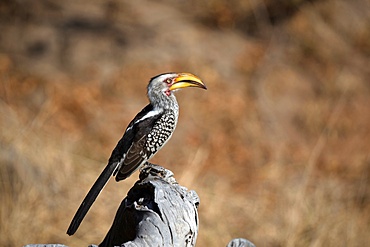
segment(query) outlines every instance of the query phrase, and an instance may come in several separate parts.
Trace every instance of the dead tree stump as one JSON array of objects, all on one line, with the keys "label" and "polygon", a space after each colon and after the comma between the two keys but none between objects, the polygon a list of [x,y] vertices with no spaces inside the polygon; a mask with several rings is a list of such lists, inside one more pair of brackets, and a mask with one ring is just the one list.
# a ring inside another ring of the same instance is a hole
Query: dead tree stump
[{"label": "dead tree stump", "polygon": [[122,202],[118,210],[112,225],[104,240],[99,246],[103,247],[116,246],[195,246],[198,232],[198,218],[197,207],[199,204],[199,198],[195,191],[189,191],[177,183],[171,171],[167,170],[162,167],[148,163],[141,169],[139,180],[128,193],[126,198]]}]

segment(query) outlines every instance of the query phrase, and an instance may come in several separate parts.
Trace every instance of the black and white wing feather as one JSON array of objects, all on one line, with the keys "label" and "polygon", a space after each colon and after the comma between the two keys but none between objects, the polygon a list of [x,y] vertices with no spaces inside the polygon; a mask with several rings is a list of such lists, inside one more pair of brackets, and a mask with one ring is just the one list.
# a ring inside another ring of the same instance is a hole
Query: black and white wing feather
[{"label": "black and white wing feather", "polygon": [[[146,148],[148,140],[148,137],[153,130],[154,126],[157,124],[158,120],[162,118],[163,112],[158,111],[153,109],[151,105],[148,105],[143,111],[147,113],[143,114],[138,113],[138,117],[134,119],[130,125],[134,134],[134,137],[132,141],[130,146],[122,152],[118,149],[113,151],[112,154],[111,159],[116,161],[120,159],[117,169],[114,174],[116,177],[116,181],[122,180],[130,176],[134,172],[151,157],[154,153],[151,152]],[[118,146],[115,148],[119,148]]]}]

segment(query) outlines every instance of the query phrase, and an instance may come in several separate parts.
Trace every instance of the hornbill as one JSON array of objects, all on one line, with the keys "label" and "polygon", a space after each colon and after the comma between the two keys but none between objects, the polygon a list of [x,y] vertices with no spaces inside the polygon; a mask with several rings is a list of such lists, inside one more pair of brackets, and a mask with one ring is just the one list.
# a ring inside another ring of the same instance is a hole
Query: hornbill
[{"label": "hornbill", "polygon": [[106,166],[89,191],[74,216],[67,231],[68,236],[75,233],[86,214],[112,174],[117,182],[125,179],[143,165],[161,149],[171,137],[177,124],[179,112],[179,107],[175,96],[173,92],[178,89],[189,87],[195,87],[207,89],[204,83],[195,75],[188,73],[166,73],[155,76],[151,79],[147,88],[147,95],[150,103],[138,113],[135,117],[129,124],[123,136],[118,142],[111,155]]}]

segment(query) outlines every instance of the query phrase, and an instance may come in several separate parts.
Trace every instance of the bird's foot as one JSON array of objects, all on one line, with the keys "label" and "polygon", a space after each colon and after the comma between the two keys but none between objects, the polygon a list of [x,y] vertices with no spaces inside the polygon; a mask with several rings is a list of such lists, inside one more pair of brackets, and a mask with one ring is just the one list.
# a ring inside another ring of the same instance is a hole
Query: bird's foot
[{"label": "bird's foot", "polygon": [[161,166],[147,162],[142,166],[141,170],[140,168],[140,173],[139,177],[141,181],[149,176],[159,176],[167,180],[170,182],[174,182],[173,181],[169,181],[172,178],[174,179],[173,176],[174,175],[172,171],[166,169]]}]

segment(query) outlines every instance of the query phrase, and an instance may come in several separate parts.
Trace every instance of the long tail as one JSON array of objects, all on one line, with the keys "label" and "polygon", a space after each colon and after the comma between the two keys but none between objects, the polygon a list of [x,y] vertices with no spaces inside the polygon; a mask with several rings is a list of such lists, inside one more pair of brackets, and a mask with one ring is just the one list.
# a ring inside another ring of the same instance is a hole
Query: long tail
[{"label": "long tail", "polygon": [[112,163],[114,164],[108,164],[97,179],[84,199],[73,218],[71,222],[67,231],[67,234],[71,236],[72,235],[76,232],[82,221],[90,208],[96,199],[100,192],[106,184],[109,179],[112,175],[117,165],[117,163]]}]

